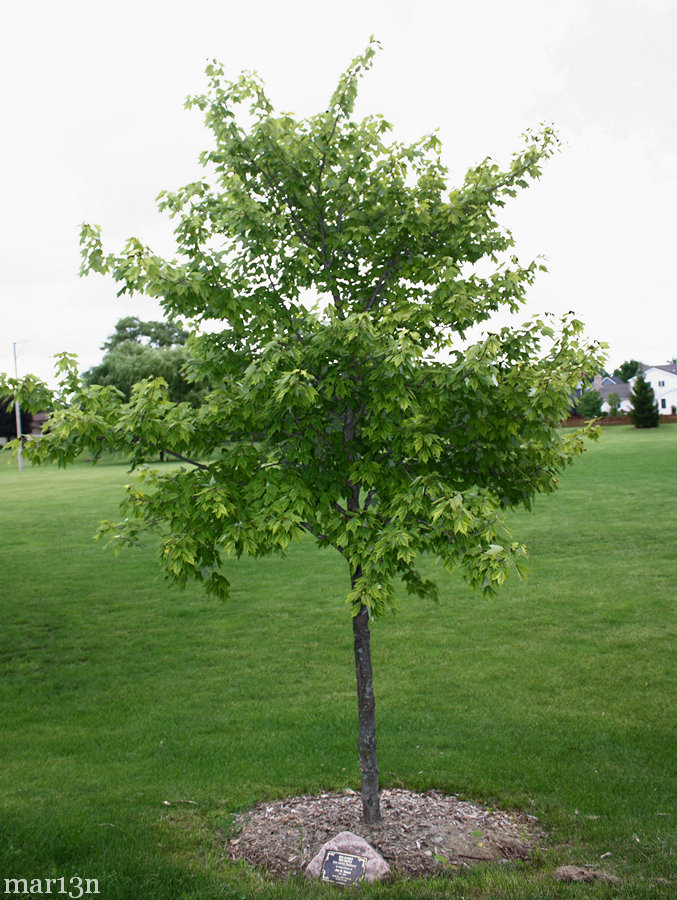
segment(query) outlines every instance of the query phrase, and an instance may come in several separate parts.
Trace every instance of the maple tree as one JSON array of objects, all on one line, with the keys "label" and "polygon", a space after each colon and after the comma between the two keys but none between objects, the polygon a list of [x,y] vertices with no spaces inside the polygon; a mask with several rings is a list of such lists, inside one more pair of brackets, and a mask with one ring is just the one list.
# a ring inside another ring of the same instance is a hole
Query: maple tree
[{"label": "maple tree", "polygon": [[[110,273],[123,292],[140,292],[159,299],[169,318],[192,322],[189,365],[194,377],[213,385],[198,407],[170,401],[163,379],[146,379],[134,387],[128,400],[112,387],[83,385],[71,356],[59,358],[61,381],[48,433],[29,447],[32,460],[69,463],[82,454],[116,448],[128,454],[138,473],[124,500],[122,521],[101,526],[118,544],[133,543],[146,528],[160,533],[160,557],[169,577],[180,585],[194,577],[216,596],[228,596],[225,561],[229,554],[257,556],[283,550],[304,533],[341,554],[347,563],[358,691],[359,749],[364,817],[370,823],[380,818],[370,622],[395,606],[397,585],[413,595],[436,596],[436,584],[416,566],[422,552],[438,558],[445,569],[459,569],[472,586],[491,593],[512,570],[522,570],[526,552],[505,527],[504,512],[556,487],[559,471],[583,450],[583,432],[560,429],[576,383],[601,365],[599,348],[583,340],[581,323],[570,314],[557,322],[546,316],[465,341],[468,330],[501,309],[517,312],[541,265],[531,261],[523,266],[513,254],[513,236],[496,219],[505,202],[541,174],[541,165],[558,146],[551,128],[527,134],[523,148],[504,169],[488,158],[469,171],[460,187],[449,189],[438,137],[430,134],[411,146],[390,138],[391,126],[381,116],[353,117],[359,79],[370,66],[376,49],[374,40],[344,73],[325,111],[303,121],[275,113],[257,76],[246,73],[230,82],[217,62],[208,67],[209,89],[187,102],[203,111],[215,144],[202,155],[206,177],[160,197],[159,206],[176,220],[177,259],[166,261],[133,237],[119,254],[104,252],[98,227],[82,227],[83,272]],[[38,402],[44,387],[31,380],[9,388],[23,392],[24,402]],[[159,449],[183,462],[180,467],[155,469],[147,464]]]}]

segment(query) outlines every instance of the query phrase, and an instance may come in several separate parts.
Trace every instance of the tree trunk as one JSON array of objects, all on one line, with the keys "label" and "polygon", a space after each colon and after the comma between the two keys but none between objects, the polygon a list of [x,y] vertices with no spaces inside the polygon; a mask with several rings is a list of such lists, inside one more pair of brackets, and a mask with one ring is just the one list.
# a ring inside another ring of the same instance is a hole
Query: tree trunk
[{"label": "tree trunk", "polygon": [[[375,704],[370,647],[369,615],[366,607],[361,605],[358,613],[353,618],[354,647],[357,685],[359,729],[358,743],[361,778],[361,792],[364,820],[366,824],[377,824],[381,820],[379,796],[375,711]],[[351,576],[353,586],[362,573],[359,566]]]}]

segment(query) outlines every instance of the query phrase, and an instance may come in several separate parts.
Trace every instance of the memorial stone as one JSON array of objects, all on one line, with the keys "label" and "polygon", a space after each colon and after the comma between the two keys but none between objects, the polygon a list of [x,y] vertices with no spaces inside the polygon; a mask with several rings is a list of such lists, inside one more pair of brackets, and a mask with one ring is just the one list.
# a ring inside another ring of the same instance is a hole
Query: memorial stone
[{"label": "memorial stone", "polygon": [[390,876],[390,866],[370,844],[360,836],[347,831],[340,833],[325,843],[306,867],[305,876],[309,878],[317,878],[338,884],[351,884],[363,879],[369,882],[386,879]]}]

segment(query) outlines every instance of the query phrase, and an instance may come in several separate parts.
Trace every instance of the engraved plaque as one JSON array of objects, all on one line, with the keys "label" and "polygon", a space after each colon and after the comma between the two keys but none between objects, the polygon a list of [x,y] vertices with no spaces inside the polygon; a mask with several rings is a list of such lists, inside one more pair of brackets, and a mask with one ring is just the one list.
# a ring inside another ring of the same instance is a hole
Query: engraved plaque
[{"label": "engraved plaque", "polygon": [[362,856],[334,851],[327,851],[324,858],[321,876],[322,880],[344,885],[357,883],[365,874],[367,858]]}]

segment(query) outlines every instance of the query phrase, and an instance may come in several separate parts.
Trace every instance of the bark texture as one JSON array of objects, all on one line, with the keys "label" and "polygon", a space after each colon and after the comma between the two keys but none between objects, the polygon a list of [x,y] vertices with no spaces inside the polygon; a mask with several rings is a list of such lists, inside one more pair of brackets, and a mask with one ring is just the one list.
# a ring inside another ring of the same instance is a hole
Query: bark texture
[{"label": "bark texture", "polygon": [[[358,744],[361,775],[361,794],[364,820],[366,824],[378,824],[381,820],[379,793],[375,712],[375,704],[370,646],[369,614],[367,609],[363,604],[353,619],[354,646],[357,688],[359,728]],[[359,569],[352,576],[353,585],[360,574]]]}]

